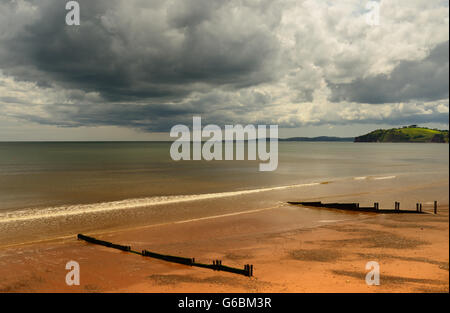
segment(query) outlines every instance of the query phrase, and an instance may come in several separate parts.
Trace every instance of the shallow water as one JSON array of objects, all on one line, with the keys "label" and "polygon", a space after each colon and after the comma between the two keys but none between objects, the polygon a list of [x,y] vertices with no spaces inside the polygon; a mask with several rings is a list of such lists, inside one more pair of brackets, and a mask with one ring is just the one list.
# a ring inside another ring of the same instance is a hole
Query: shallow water
[{"label": "shallow water", "polygon": [[[435,199],[448,203],[448,192],[443,191],[442,186],[448,185],[449,152],[447,144],[404,144],[279,142],[279,165],[275,172],[258,172],[258,161],[172,161],[169,154],[170,143],[160,142],[122,142],[74,143],[0,143],[0,241],[17,241],[21,232],[28,239],[40,239],[68,233],[77,230],[93,230],[185,220],[275,206],[285,201],[292,200],[344,195],[353,199],[372,201],[370,192],[385,193],[390,190],[398,190],[393,196],[411,206],[416,199],[404,199],[403,194],[414,194],[414,190],[428,201]],[[340,220],[338,215],[322,216],[308,214],[311,224],[321,220]],[[439,187],[431,188],[434,183]],[[366,195],[357,196],[361,192]]]}]

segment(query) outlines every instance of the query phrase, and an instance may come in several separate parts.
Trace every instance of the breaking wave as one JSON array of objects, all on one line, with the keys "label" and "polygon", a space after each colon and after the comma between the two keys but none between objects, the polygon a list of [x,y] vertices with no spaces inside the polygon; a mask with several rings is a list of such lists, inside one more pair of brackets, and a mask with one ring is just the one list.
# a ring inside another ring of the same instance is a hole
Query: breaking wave
[{"label": "breaking wave", "polygon": [[31,220],[46,218],[63,217],[82,214],[104,212],[140,208],[159,205],[178,203],[201,200],[213,199],[237,196],[262,192],[280,190],[292,188],[312,186],[320,185],[320,183],[306,183],[304,184],[299,184],[283,186],[262,188],[256,189],[227,192],[189,195],[160,196],[152,197],[130,199],[89,204],[83,204],[60,206],[44,208],[33,208],[2,213],[0,213],[0,223]]}]

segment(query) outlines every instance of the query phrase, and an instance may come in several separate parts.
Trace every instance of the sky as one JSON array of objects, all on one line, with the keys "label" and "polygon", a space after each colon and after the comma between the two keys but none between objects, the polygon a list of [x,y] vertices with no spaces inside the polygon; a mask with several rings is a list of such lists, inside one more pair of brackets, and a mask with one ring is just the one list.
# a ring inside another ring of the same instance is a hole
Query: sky
[{"label": "sky", "polygon": [[[448,0],[383,0],[379,1],[351,0],[330,1],[307,0],[80,0],[80,26],[66,26],[66,0],[0,0],[0,141],[29,140],[166,140],[170,129],[177,124],[192,125],[192,116],[201,116],[203,124],[279,125],[281,137],[314,136],[357,136],[379,128],[388,128],[414,124],[448,130],[449,106],[449,13]],[[379,9],[378,21],[374,23],[374,2]]]}]

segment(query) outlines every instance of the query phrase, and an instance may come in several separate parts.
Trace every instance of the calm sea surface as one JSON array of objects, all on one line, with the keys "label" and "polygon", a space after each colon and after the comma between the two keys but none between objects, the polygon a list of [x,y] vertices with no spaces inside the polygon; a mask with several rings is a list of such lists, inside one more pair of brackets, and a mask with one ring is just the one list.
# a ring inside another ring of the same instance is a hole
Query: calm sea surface
[{"label": "calm sea surface", "polygon": [[279,164],[277,170],[272,172],[258,172],[258,161],[173,161],[169,155],[170,143],[147,142],[141,143],[103,143],[0,143],[0,211],[22,208],[52,206],[66,204],[91,203],[142,197],[212,193],[305,183],[345,177],[354,177],[430,173],[448,176],[449,162],[448,144],[391,144],[337,143],[279,143]]},{"label": "calm sea surface", "polygon": [[[198,199],[225,199],[232,195],[249,194],[260,191],[267,191],[318,183],[334,182],[334,188],[338,188],[340,180],[355,183],[366,181],[381,182],[401,178],[403,183],[421,181],[432,183],[436,181],[448,181],[449,161],[449,148],[447,144],[352,143],[306,142],[280,142],[278,169],[272,172],[262,172],[258,170],[259,161],[173,161],[169,155],[170,143],[162,142],[69,142],[65,143],[0,143],[0,232],[5,230],[5,221],[26,221],[40,217],[73,216],[98,211],[118,210],[162,204],[170,205]],[[448,191],[444,198],[448,199]]]}]

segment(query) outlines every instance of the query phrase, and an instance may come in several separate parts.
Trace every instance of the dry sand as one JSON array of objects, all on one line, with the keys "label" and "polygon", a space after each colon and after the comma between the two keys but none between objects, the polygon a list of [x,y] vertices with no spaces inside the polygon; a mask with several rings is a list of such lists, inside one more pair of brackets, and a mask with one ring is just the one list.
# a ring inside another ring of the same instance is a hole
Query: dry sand
[{"label": "dry sand", "polygon": [[[174,264],[79,241],[74,237],[32,244],[12,246],[0,249],[0,292],[449,292],[449,230],[448,207],[440,207],[438,214],[365,214],[352,221],[324,220],[321,225],[309,228],[295,228],[296,207],[283,205],[279,207],[250,213],[158,226],[144,227],[95,235],[97,238],[131,246],[136,250],[146,249],[157,252],[195,258],[198,262],[209,263],[214,259],[221,259],[223,264],[240,267],[248,263],[254,265],[254,277],[250,278],[234,274]],[[65,282],[66,273],[65,264],[72,259],[79,262],[81,270],[81,286],[67,286]],[[381,285],[369,286],[365,283],[366,263],[370,261],[377,261],[380,265]]]}]

